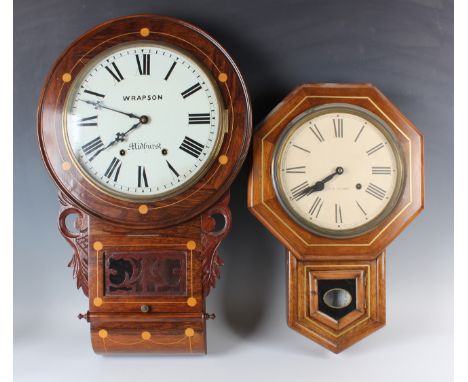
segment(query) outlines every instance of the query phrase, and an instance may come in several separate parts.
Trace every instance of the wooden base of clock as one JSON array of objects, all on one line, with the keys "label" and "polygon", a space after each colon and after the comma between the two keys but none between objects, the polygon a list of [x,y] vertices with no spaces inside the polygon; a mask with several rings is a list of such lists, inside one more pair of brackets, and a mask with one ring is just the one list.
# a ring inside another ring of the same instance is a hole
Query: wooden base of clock
[{"label": "wooden base of clock", "polygon": [[[288,272],[288,325],[294,330],[332,351],[338,353],[385,325],[386,312],[385,307],[385,252],[381,253],[376,259],[368,261],[364,260],[354,261],[350,260],[342,261],[319,260],[319,261],[300,260],[291,252],[287,250]],[[341,308],[333,304],[333,297],[327,299],[326,294],[335,293],[335,302],[342,303]],[[336,294],[338,290],[347,298],[340,297]]]},{"label": "wooden base of clock", "polygon": [[[71,203],[64,195],[60,194],[61,208],[59,219],[60,231],[76,251],[69,265],[73,266],[77,284],[89,298],[89,312],[80,316],[91,322],[91,335],[93,348],[96,353],[122,352],[127,353],[155,352],[162,353],[206,353],[206,340],[205,319],[213,317],[205,313],[205,299],[219,276],[219,267],[223,264],[217,253],[219,244],[229,231],[231,223],[230,211],[228,207],[229,192],[221,200],[202,214],[176,226],[160,229],[129,229],[86,214]],[[66,223],[67,216],[76,214],[75,233],[69,230]],[[216,227],[215,214],[224,217],[224,226]]]},{"label": "wooden base of clock", "polygon": [[144,314],[140,313],[130,314],[90,313],[89,318],[91,325],[91,340],[94,351],[101,354],[110,353],[166,353],[170,354],[181,353],[205,354],[207,349],[206,344],[206,331],[204,314],[197,313],[177,314],[160,313],[156,314]]}]

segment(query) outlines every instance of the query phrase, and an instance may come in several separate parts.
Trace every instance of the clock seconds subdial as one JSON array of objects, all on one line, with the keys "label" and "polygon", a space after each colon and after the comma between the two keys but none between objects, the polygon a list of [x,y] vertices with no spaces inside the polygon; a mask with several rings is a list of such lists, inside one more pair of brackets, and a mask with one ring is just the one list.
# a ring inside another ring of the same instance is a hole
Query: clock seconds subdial
[{"label": "clock seconds subdial", "polygon": [[304,226],[325,235],[344,234],[355,235],[364,232],[369,225],[382,217],[387,208],[398,196],[401,174],[401,167],[396,147],[382,125],[364,113],[335,108],[326,112],[314,113],[300,120],[288,130],[277,149],[276,164],[276,188],[283,204],[289,213]]},{"label": "clock seconds subdial", "polygon": [[222,132],[218,91],[215,84],[199,64],[189,57],[175,49],[150,43],[141,43],[121,46],[93,61],[77,79],[68,97],[65,119],[69,147],[80,169],[92,182],[109,191],[127,197],[159,197],[183,191],[204,173],[219,148]]}]

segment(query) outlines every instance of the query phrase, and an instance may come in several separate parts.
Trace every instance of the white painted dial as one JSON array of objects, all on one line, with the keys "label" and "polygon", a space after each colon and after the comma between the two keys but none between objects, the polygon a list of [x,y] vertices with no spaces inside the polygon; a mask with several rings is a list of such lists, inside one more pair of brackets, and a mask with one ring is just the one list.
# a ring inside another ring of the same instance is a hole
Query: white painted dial
[{"label": "white painted dial", "polygon": [[69,93],[65,115],[65,131],[68,145],[79,167],[89,180],[108,191],[127,198],[156,197],[172,195],[185,189],[203,174],[219,149],[222,137],[222,130],[220,102],[216,86],[197,61],[176,49],[150,43],[142,43],[122,45],[100,56],[84,69]]},{"label": "white painted dial", "polygon": [[402,167],[397,143],[383,122],[374,115],[362,109],[347,105],[331,105],[327,107],[309,111],[292,124],[282,137],[278,146],[273,164],[275,169],[275,187],[283,205],[292,216],[305,227],[319,234],[332,237],[352,237],[366,232],[386,215],[397,200],[401,189]]}]

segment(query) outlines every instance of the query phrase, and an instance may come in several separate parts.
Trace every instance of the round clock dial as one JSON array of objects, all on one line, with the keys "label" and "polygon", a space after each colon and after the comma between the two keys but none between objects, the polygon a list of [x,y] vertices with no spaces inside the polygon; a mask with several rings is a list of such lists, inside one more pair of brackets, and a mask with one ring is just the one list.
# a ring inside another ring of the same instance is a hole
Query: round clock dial
[{"label": "round clock dial", "polygon": [[202,66],[191,57],[178,49],[153,43],[142,42],[121,45],[100,55],[85,67],[73,85],[68,95],[64,118],[65,134],[68,147],[79,168],[92,183],[105,190],[126,198],[157,198],[182,192],[202,176],[219,149],[222,136],[221,103],[216,86]]},{"label": "round clock dial", "polygon": [[296,221],[306,228],[319,235],[336,238],[357,236],[369,231],[386,217],[398,200],[402,186],[403,173],[402,158],[397,142],[383,121],[369,111],[355,106],[343,104],[333,104],[312,109],[296,118],[283,133],[277,146],[273,161],[273,176],[276,191],[283,206]]}]

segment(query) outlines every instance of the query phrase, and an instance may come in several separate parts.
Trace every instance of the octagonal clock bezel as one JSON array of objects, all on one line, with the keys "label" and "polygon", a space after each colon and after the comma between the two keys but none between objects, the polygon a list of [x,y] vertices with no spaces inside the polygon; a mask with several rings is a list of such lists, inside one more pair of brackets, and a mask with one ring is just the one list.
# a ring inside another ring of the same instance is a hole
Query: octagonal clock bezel
[{"label": "octagonal clock bezel", "polygon": [[[393,209],[399,200],[404,185],[405,177],[405,172],[404,159],[397,141],[391,130],[383,120],[376,115],[367,110],[355,105],[343,103],[329,103],[331,104],[320,105],[304,111],[289,122],[282,132],[277,141],[272,160],[271,167],[273,186],[279,201],[283,208],[291,218],[304,228],[318,235],[334,239],[344,239],[356,237],[373,230]],[[325,113],[330,110],[339,111],[345,113],[355,113],[365,119],[370,121],[383,133],[393,150],[397,163],[397,177],[395,190],[385,208],[372,220],[362,225],[355,228],[344,230],[335,230],[322,228],[310,222],[306,221],[294,211],[280,185],[279,168],[279,162],[284,151],[283,146],[286,140],[299,125],[313,116],[318,116]]]},{"label": "octagonal clock bezel", "polygon": [[[339,255],[342,259],[351,258],[371,259],[377,257],[404,228],[423,209],[423,139],[421,134],[407,118],[381,93],[370,84],[305,84],[292,91],[265,119],[257,129],[254,138],[254,155],[252,171],[249,180],[248,204],[251,211],[287,248],[293,251],[302,260],[315,256],[332,259]],[[274,190],[271,172],[271,165],[274,151],[281,133],[292,120],[305,111],[315,107],[333,103],[346,103],[365,108],[383,120],[391,129],[401,147],[407,179],[402,188],[401,195],[393,210],[373,230],[356,237],[339,239],[320,236],[304,228],[291,218],[281,205]]]}]

